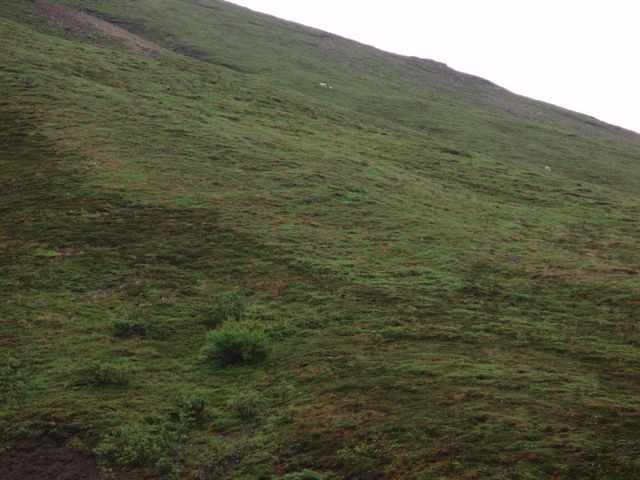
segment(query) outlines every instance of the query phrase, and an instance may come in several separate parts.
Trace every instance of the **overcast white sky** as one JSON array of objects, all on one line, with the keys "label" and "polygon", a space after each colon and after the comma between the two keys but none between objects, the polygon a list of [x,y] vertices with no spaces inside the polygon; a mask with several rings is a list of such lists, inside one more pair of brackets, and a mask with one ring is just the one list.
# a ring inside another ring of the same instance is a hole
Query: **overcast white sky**
[{"label": "overcast white sky", "polygon": [[640,0],[395,0],[391,1],[361,0],[231,0],[236,4],[327,31],[393,52],[441,61],[458,70],[483,77],[514,92],[594,116],[607,122],[640,132]]}]

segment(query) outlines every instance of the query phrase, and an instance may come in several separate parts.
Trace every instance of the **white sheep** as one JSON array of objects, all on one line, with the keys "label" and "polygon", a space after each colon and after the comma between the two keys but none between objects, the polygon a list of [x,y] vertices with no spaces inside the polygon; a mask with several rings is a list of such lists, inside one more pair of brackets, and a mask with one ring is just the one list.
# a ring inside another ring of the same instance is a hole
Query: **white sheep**
[{"label": "white sheep", "polygon": [[546,172],[550,173],[552,170],[550,166],[546,165],[544,168]]}]

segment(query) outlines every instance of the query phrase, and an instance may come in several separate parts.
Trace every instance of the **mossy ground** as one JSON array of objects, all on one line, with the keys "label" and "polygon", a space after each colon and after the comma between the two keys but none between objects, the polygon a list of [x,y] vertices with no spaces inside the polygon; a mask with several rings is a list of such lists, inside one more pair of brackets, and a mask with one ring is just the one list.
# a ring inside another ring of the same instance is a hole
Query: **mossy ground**
[{"label": "mossy ground", "polygon": [[[525,99],[429,63],[393,56],[216,2],[61,2],[87,8],[179,53],[142,57],[100,35],[65,31],[47,19],[36,5],[11,0],[0,6],[0,243],[0,313],[3,396],[0,430],[8,447],[17,437],[73,437],[90,449],[118,428],[169,413],[176,397],[189,394],[207,397],[207,421],[188,432],[176,474],[182,478],[264,478],[310,469],[336,479],[607,478],[634,479],[640,477],[640,385],[638,312],[640,308],[640,201],[640,143],[632,136],[571,113]],[[237,323],[269,338],[269,359],[259,365],[224,367],[203,363],[200,352],[209,330],[204,313],[221,293],[242,292],[247,312]],[[128,371],[129,385],[86,386],[76,382],[80,370],[99,361]],[[113,323],[124,318],[142,321],[149,334],[124,338],[113,336]],[[261,413],[247,420],[229,406],[242,395],[260,399]],[[141,467],[127,473],[127,478],[168,475]],[[316,82],[329,79],[335,89],[320,90]]]}]

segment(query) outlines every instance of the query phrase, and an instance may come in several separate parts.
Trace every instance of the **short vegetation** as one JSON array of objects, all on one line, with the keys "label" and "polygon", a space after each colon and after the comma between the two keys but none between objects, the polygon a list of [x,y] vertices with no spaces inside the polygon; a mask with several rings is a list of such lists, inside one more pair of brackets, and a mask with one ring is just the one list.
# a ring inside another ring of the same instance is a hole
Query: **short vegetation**
[{"label": "short vegetation", "polygon": [[0,479],[16,477],[7,465],[26,468],[21,478],[49,478],[53,466],[30,461],[51,438],[69,450],[94,451],[106,478],[203,480],[572,479],[640,479],[640,300],[640,136],[594,119],[516,95],[479,78],[457,72],[437,62],[388,54],[331,34],[261,15],[219,0],[1,0],[0,5]]},{"label": "short vegetation", "polygon": [[268,341],[266,336],[259,332],[251,331],[246,328],[233,325],[225,325],[219,329],[211,332],[207,335],[204,347],[202,349],[202,353],[206,361],[222,366],[245,365],[251,365],[259,363],[266,359],[268,351]]},{"label": "short vegetation", "polygon": [[121,319],[113,322],[113,333],[115,337],[121,338],[144,337],[148,334],[148,325],[144,321],[136,319]]},{"label": "short vegetation", "polygon": [[131,370],[125,366],[117,365],[105,362],[98,362],[87,366],[80,370],[77,375],[78,378],[77,383],[81,385],[106,386],[118,386],[123,387],[129,385],[131,377]]},{"label": "short vegetation", "polygon": [[204,308],[205,321],[208,326],[217,326],[228,320],[237,321],[241,320],[245,314],[246,304],[244,297],[237,292],[231,292],[229,293],[221,294],[213,304]]},{"label": "short vegetation", "polygon": [[259,395],[255,393],[241,393],[231,398],[228,402],[228,406],[234,414],[244,421],[254,421],[258,419],[263,415],[265,408],[265,403],[263,398]]},{"label": "short vegetation", "polygon": [[140,467],[153,469],[164,476],[179,476],[184,466],[185,443],[191,433],[201,426],[204,419],[207,401],[204,397],[196,395],[188,395],[177,398],[169,414],[152,416],[148,417],[141,421],[121,426],[103,437],[96,447],[94,452],[104,467],[114,466],[128,468]]},{"label": "short vegetation", "polygon": [[280,480],[327,480],[327,477],[323,475],[313,471],[309,470],[303,470],[303,471],[291,473],[284,475]]},{"label": "short vegetation", "polygon": [[123,467],[151,467],[163,473],[167,473],[175,469],[174,462],[179,458],[182,445],[186,438],[177,430],[166,424],[150,425],[138,423],[117,428],[100,442],[95,451],[102,462]]},{"label": "short vegetation", "polygon": [[169,414],[169,418],[176,422],[184,425],[197,426],[201,425],[206,418],[206,409],[208,401],[206,397],[202,395],[181,395],[176,398],[174,407]]}]

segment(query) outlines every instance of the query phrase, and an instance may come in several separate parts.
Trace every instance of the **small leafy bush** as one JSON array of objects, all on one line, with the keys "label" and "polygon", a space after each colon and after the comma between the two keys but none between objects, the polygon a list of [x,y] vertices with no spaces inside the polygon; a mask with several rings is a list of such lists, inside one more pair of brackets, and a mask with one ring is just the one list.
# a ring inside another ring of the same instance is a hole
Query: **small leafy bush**
[{"label": "small leafy bush", "polygon": [[256,364],[266,359],[268,350],[268,343],[264,334],[257,332],[252,332],[234,325],[229,325],[208,333],[205,345],[202,350],[203,355],[206,360],[223,366]]},{"label": "small leafy bush", "polygon": [[243,318],[246,308],[246,304],[244,298],[236,292],[231,292],[220,295],[217,299],[215,304],[206,308],[204,313],[207,325],[214,326],[220,325],[227,320],[234,320],[238,321]]},{"label": "small leafy bush", "polygon": [[149,467],[167,473],[175,470],[182,454],[182,446],[188,437],[178,429],[172,428],[171,424],[164,423],[148,425],[141,423],[135,423],[117,429],[103,438],[95,449],[96,454],[102,464],[114,464],[124,467]]},{"label": "small leafy bush", "polygon": [[201,424],[205,418],[207,401],[206,397],[198,395],[187,395],[177,398],[174,402],[174,407],[169,416],[172,421],[180,423],[190,427],[196,426]]},{"label": "small leafy bush", "polygon": [[185,461],[185,446],[193,429],[204,420],[207,401],[205,397],[194,395],[186,395],[176,399],[172,410],[166,415],[147,415],[144,420],[120,427],[102,438],[94,451],[103,467],[114,465],[127,468],[148,468],[164,475],[160,478],[181,478]]},{"label": "small leafy bush", "polygon": [[262,415],[264,408],[264,403],[262,398],[258,395],[254,393],[247,393],[238,395],[229,400],[228,405],[242,420],[247,421],[256,420]]},{"label": "small leafy bush", "polygon": [[107,363],[98,363],[87,367],[79,372],[79,384],[82,385],[109,386],[127,386],[130,382],[130,371],[127,369]]},{"label": "small leafy bush", "polygon": [[282,480],[325,480],[326,478],[325,476],[316,472],[309,470],[303,470],[303,471],[292,473],[287,474],[282,477],[281,476]]},{"label": "small leafy bush", "polygon": [[135,319],[121,319],[114,322],[112,326],[113,328],[113,335],[120,338],[145,337],[148,332],[148,325],[143,321]]}]

